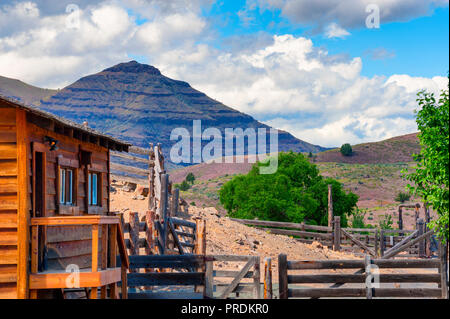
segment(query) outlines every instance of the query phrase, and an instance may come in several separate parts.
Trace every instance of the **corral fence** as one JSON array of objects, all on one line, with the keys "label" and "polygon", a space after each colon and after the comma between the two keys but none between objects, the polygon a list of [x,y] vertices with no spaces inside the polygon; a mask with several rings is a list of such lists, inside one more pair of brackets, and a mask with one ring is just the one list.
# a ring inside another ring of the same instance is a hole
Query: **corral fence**
[{"label": "corral fence", "polygon": [[[279,255],[278,259],[279,275],[279,299],[298,298],[365,298],[369,299],[376,298],[448,298],[448,286],[446,249],[441,247],[441,259],[421,259],[417,260],[405,259],[373,259],[367,254],[365,260],[336,260],[314,261],[289,261],[286,255]],[[411,273],[410,269],[421,269],[422,273]],[[405,269],[404,273],[399,273],[399,269]],[[400,285],[409,285],[409,287],[400,287]],[[317,274],[320,270],[327,272]],[[354,270],[349,273],[342,273],[350,270]],[[310,274],[311,270],[315,274]]]},{"label": "corral fence", "polygon": [[308,225],[304,223],[297,223],[279,222],[256,220],[230,219],[246,225],[259,228],[270,233],[291,236],[298,241],[309,244],[314,242],[318,242],[327,247],[336,251],[345,251],[354,253],[356,255],[368,254],[375,258],[384,256],[393,257],[397,256],[402,258],[411,257],[430,257],[431,253],[429,246],[431,242],[430,239],[434,232],[429,230],[422,219],[419,219],[416,230],[397,230],[342,228],[339,216],[335,216],[331,227],[326,226]]}]

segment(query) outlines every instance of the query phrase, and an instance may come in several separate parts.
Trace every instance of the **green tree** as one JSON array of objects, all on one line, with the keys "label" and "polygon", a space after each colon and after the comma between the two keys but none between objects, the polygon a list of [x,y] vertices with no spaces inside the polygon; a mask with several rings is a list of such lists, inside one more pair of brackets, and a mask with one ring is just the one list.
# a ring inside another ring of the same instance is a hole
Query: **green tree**
[{"label": "green tree", "polygon": [[348,144],[343,144],[340,149],[341,154],[344,156],[350,156],[354,153],[353,152],[351,145],[347,143]]},{"label": "green tree", "polygon": [[420,196],[424,202],[428,202],[438,214],[438,218],[432,222],[432,226],[442,240],[448,241],[449,233],[449,121],[449,91],[448,88],[441,93],[438,101],[433,93],[428,93],[424,91],[419,92],[417,101],[420,108],[416,113],[416,121],[420,132],[419,137],[421,148],[420,153],[414,155],[416,166],[413,171],[407,172],[407,179],[413,183],[406,186],[412,194]]},{"label": "green tree", "polygon": [[187,174],[186,179],[185,177],[186,182],[190,183],[192,185],[194,183],[195,179],[195,177],[193,173],[191,172]]},{"label": "green tree", "polygon": [[392,216],[387,214],[385,215],[383,215],[383,217],[379,222],[379,228],[382,229],[387,230],[391,230],[392,228],[393,223]]},{"label": "green tree", "polygon": [[231,217],[245,219],[253,219],[294,222],[298,223],[303,221],[313,224],[327,225],[328,220],[327,208],[328,204],[328,184],[333,184],[333,202],[334,214],[341,217],[342,225],[346,227],[348,217],[356,206],[358,199],[357,195],[345,192],[339,182],[330,178],[324,178],[320,175],[317,166],[313,164],[302,154],[291,153],[278,153],[278,171],[274,174],[259,174],[259,167],[264,164],[256,163],[247,175],[239,175],[223,185],[219,193],[221,202]]}]

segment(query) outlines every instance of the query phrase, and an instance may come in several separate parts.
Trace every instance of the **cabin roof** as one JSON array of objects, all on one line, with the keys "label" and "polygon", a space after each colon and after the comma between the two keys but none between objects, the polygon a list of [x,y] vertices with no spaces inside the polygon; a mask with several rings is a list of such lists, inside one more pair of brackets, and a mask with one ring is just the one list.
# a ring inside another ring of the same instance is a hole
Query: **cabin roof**
[{"label": "cabin roof", "polygon": [[[9,106],[22,109],[31,114],[35,117],[44,119],[48,122],[54,122],[54,125],[49,126],[54,128],[52,130],[58,133],[64,134],[66,128],[73,129],[73,136],[70,136],[84,142],[88,142],[98,144],[112,150],[128,152],[128,148],[132,145],[88,127],[55,115],[46,111],[40,109],[34,106],[26,105],[19,101],[0,94],[0,102],[3,102]],[[74,134],[76,130],[78,134]]]}]

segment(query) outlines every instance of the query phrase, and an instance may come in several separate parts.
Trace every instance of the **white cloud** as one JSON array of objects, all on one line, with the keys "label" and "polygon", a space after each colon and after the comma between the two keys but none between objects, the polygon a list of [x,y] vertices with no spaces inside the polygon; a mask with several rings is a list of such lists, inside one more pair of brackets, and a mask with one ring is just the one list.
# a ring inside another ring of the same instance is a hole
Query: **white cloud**
[{"label": "white cloud", "polygon": [[[447,77],[422,78],[403,75],[365,77],[361,75],[363,58],[329,54],[325,49],[316,47],[310,39],[291,35],[243,37],[234,37],[229,50],[219,50],[206,42],[213,34],[208,22],[199,11],[200,5],[211,2],[207,0],[190,1],[185,0],[165,1],[129,0],[121,3],[117,1],[82,1],[79,29],[68,28],[65,10],[55,14],[49,6],[36,5],[32,2],[22,2],[0,7],[0,27],[5,19],[17,19],[18,25],[6,23],[11,30],[0,29],[0,74],[43,87],[60,88],[81,77],[128,60],[130,54],[146,57],[167,76],[186,81],[215,99],[277,127],[291,132],[299,138],[325,146],[335,146],[347,142],[354,143],[382,139],[416,130],[413,116],[417,91],[424,88],[437,93],[447,85]],[[130,7],[148,20],[141,24],[136,22],[136,15],[130,12]],[[310,7],[317,7],[315,1]],[[152,8],[142,11],[138,8]]]},{"label": "white cloud", "polygon": [[281,10],[282,15],[297,23],[315,27],[318,31],[322,31],[329,24],[335,22],[345,29],[364,27],[367,16],[366,7],[370,4],[375,4],[379,6],[380,10],[380,14],[381,24],[392,22],[407,21],[414,18],[428,14],[436,7],[443,7],[448,6],[448,0],[344,0],[322,0],[318,1],[304,0],[259,0],[260,8]]},{"label": "white cloud", "polygon": [[332,23],[328,25],[325,30],[325,35],[329,38],[345,38],[345,37],[350,35],[350,33],[346,30],[342,28],[336,23]]}]

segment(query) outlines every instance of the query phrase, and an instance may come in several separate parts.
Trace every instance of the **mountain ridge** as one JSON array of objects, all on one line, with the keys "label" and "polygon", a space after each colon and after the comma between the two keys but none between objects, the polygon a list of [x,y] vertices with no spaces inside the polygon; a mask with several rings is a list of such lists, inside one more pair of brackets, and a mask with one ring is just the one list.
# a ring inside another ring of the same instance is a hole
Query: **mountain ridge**
[{"label": "mountain ridge", "polygon": [[[142,147],[148,147],[148,142],[161,143],[166,153],[175,142],[170,140],[170,133],[174,128],[183,127],[192,133],[192,120],[202,120],[202,127],[216,127],[222,132],[227,128],[269,128],[269,126],[259,122],[250,116],[227,106],[209,97],[205,94],[191,87],[189,83],[169,78],[163,75],[157,68],[134,61],[130,61],[107,68],[100,72],[83,77],[49,97],[42,97],[35,104],[44,110],[80,123],[86,121],[92,128]],[[314,145],[298,139],[287,132],[279,130],[279,149],[283,151],[291,150],[299,152],[311,152],[316,153],[327,149],[318,145]]]}]

